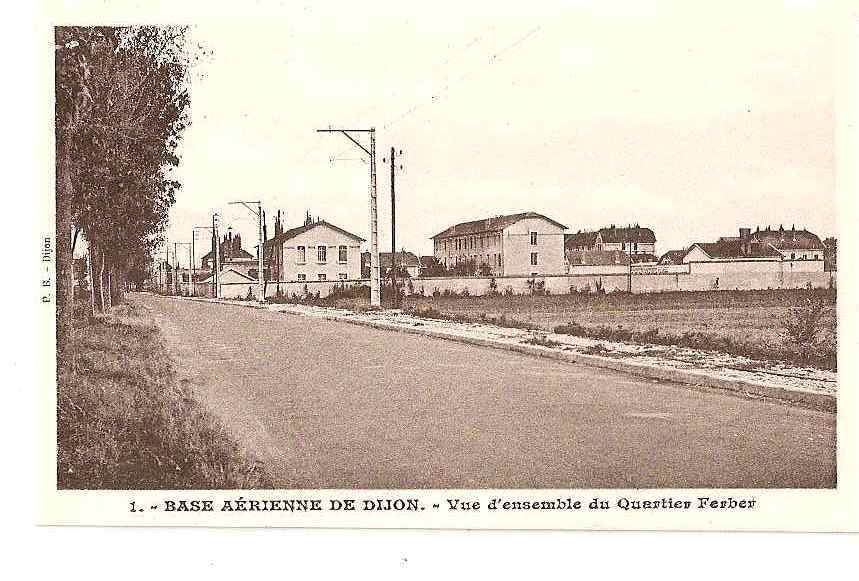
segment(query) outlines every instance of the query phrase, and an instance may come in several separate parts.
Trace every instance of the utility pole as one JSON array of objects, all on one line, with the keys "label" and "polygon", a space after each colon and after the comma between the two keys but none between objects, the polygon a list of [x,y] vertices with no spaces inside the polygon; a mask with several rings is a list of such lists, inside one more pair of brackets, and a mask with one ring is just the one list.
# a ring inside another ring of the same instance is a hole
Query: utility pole
[{"label": "utility pole", "polygon": [[397,308],[399,300],[399,295],[397,287],[396,256],[396,227],[395,190],[395,149],[391,146],[390,169],[391,207],[391,269],[393,307]]},{"label": "utility pole", "polygon": [[219,222],[219,216],[216,212],[213,216],[213,228],[214,250],[214,273],[213,277],[214,293],[215,298],[221,298],[220,287],[220,244],[218,228]]},{"label": "utility pole", "polygon": [[[395,309],[398,306],[400,297],[397,288],[397,280],[396,219],[395,184],[396,156],[395,148],[391,147],[389,160],[383,159],[383,162],[388,161],[390,165],[391,208],[391,276],[393,293],[393,305]],[[399,153],[402,154],[402,149]],[[400,169],[403,169],[401,164]]]},{"label": "utility pole", "polygon": [[[371,307],[381,307],[380,292],[380,270],[378,246],[378,230],[377,207],[375,137],[375,128],[365,129],[335,129],[330,127],[326,129],[316,129],[321,133],[341,133],[370,157],[370,243],[371,265],[370,271]],[[349,133],[369,133],[370,143],[370,150],[366,148]]]},{"label": "utility pole", "polygon": [[173,294],[178,295],[178,288],[179,290],[178,281],[178,267],[179,269],[178,260],[178,243],[174,241],[174,253],[173,286]]},{"label": "utility pole", "polygon": [[[265,289],[263,263],[264,242],[263,237],[263,217],[261,201],[236,201],[230,203],[231,205],[240,204],[244,206],[253,214],[257,216],[258,220],[258,236],[259,240],[258,251],[258,294],[258,302],[265,303]],[[250,204],[256,204],[258,209],[254,210]]]},{"label": "utility pole", "polygon": [[168,267],[170,266],[169,251],[169,241],[165,239],[165,254],[164,277],[164,282],[163,293],[168,294],[169,285],[168,280],[168,273],[169,275]]},{"label": "utility pole", "polygon": [[191,264],[191,271],[190,280],[192,292],[191,291],[191,296],[196,296],[195,268],[195,248],[196,232],[195,228],[192,228],[191,250],[190,248],[191,256],[190,255]]},{"label": "utility pole", "polygon": [[[194,275],[196,268],[196,258],[195,243],[196,235],[198,230],[208,230],[212,232],[214,237],[214,233],[215,231],[214,226],[196,226],[192,227],[192,274],[192,279]],[[196,297],[196,283],[194,283],[194,294]],[[213,285],[214,283],[214,277],[213,279]]]},{"label": "utility pole", "polygon": [[193,288],[194,283],[193,278],[193,236],[192,241],[188,246],[189,256],[189,275],[188,296],[193,296]]}]

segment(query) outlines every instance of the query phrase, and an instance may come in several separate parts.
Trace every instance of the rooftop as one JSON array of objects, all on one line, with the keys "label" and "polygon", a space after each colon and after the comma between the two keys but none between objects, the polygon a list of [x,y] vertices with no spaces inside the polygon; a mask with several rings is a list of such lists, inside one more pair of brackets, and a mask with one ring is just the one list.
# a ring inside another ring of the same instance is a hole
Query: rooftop
[{"label": "rooftop", "polygon": [[509,226],[523,219],[534,218],[544,219],[562,229],[566,229],[566,226],[541,214],[529,211],[521,213],[497,216],[466,222],[456,224],[430,238],[432,239],[443,238],[497,231]]}]

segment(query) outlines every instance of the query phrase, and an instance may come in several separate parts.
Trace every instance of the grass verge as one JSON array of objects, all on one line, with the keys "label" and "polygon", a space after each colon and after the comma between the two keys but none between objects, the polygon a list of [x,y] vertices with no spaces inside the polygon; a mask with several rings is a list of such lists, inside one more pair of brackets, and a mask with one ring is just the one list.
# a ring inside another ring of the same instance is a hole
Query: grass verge
[{"label": "grass verge", "polygon": [[271,480],[263,465],[235,442],[220,422],[195,400],[189,388],[178,382],[169,356],[156,328],[136,308],[123,305],[114,308],[110,315],[88,319],[83,308],[76,317],[75,337],[65,351],[58,354],[57,399],[57,483],[59,489],[221,489],[271,487]]}]

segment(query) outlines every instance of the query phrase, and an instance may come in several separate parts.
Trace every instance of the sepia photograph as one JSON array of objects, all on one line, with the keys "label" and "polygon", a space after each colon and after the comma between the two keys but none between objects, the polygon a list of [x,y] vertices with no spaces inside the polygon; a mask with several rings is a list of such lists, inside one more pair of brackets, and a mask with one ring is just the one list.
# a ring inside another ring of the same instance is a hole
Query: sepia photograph
[{"label": "sepia photograph", "polygon": [[[314,496],[295,501],[286,491],[369,491],[358,503],[362,511],[554,510],[603,507],[593,490],[633,492],[604,503],[615,511],[759,509],[761,491],[837,491],[842,482],[838,430],[844,417],[838,351],[844,317],[839,294],[840,182],[840,12],[815,6],[674,5],[669,10],[634,4],[605,10],[539,3],[530,9],[384,10],[358,5],[286,7],[270,15],[225,16],[201,13],[167,22],[83,18],[51,21],[55,234],[45,237],[41,256],[56,278],[41,299],[56,312],[55,491],[195,491],[200,504],[215,491],[281,491],[281,496],[248,496],[253,511],[314,510]],[[152,504],[161,512],[189,509],[192,496],[173,495]],[[350,510],[344,496],[319,503],[324,511]],[[129,513],[143,512],[142,501],[126,493],[120,502]],[[506,491],[475,500],[443,491]],[[442,491],[438,504],[426,504],[420,491]]]}]

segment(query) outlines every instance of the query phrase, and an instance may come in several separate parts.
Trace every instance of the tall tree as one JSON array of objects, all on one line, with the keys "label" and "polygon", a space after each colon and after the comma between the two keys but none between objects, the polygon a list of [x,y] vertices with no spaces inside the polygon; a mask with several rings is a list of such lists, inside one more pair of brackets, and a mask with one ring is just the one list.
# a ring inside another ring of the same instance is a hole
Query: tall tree
[{"label": "tall tree", "polygon": [[[101,269],[111,282],[106,303],[117,298],[134,257],[143,252],[149,253],[160,242],[179,184],[170,178],[170,169],[180,163],[176,151],[183,131],[189,124],[189,74],[192,56],[187,47],[187,29],[182,27],[145,27],[91,28],[57,28],[57,77],[64,79],[57,87],[58,169],[62,166],[63,182],[57,177],[58,234],[72,231],[60,229],[60,205],[77,228],[81,229],[89,245],[102,260]],[[103,276],[94,281],[94,291],[102,295]],[[62,309],[58,309],[58,337],[60,332]],[[67,328],[70,321],[64,320],[61,324]],[[58,249],[58,271],[61,257]]]}]

